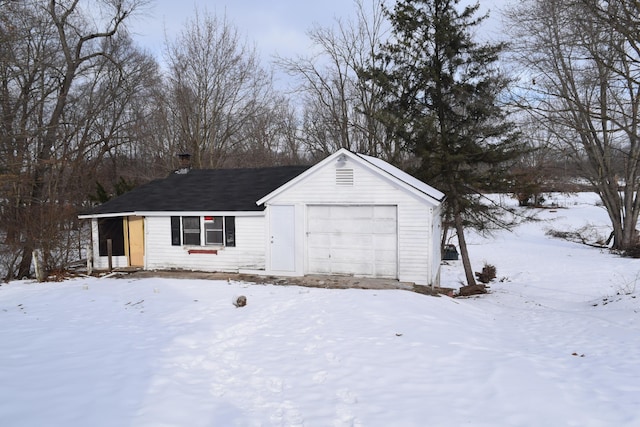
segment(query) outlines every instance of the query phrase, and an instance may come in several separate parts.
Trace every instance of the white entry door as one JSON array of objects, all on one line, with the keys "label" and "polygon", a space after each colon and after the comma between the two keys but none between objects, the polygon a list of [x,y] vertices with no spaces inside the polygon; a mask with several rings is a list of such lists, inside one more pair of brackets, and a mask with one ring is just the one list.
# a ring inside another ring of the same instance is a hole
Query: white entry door
[{"label": "white entry door", "polygon": [[270,266],[272,271],[276,271],[291,272],[295,271],[295,207],[292,205],[274,205],[269,207],[270,225]]},{"label": "white entry door", "polygon": [[379,205],[355,206],[334,205],[308,206],[307,217],[307,269],[310,274],[343,274],[368,277],[397,278],[397,206]]}]

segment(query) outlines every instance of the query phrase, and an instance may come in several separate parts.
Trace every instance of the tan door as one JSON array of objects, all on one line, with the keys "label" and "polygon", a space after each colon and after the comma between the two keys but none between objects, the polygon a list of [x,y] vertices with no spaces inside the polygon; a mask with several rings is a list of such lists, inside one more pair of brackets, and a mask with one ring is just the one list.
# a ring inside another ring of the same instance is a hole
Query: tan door
[{"label": "tan door", "polygon": [[129,263],[130,267],[144,267],[144,217],[130,216],[128,218],[128,223]]}]

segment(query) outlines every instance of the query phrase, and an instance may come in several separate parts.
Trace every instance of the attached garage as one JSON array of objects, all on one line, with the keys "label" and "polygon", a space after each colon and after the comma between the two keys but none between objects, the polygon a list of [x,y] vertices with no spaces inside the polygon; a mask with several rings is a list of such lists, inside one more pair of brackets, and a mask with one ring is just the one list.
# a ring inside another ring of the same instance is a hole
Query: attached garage
[{"label": "attached garage", "polygon": [[[438,283],[440,260],[441,206],[444,197],[442,193],[393,166],[379,159],[341,149],[258,201],[266,207],[267,225],[266,274],[299,276],[309,274],[344,275],[392,279],[426,285]],[[280,212],[288,212],[290,216],[285,220]]]},{"label": "attached garage", "polygon": [[392,205],[309,205],[307,209],[307,265],[309,274],[342,274],[366,277],[397,278],[397,207]]}]

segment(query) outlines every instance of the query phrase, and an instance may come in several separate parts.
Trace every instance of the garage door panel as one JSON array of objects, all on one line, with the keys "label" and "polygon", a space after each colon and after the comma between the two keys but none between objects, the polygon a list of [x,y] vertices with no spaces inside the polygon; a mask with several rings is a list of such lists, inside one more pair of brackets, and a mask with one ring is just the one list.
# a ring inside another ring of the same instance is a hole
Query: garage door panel
[{"label": "garage door panel", "polygon": [[395,206],[309,206],[307,212],[307,268],[309,273],[324,274],[346,274],[363,276],[397,278],[397,223]]},{"label": "garage door panel", "polygon": [[355,233],[364,234],[369,234],[374,232],[374,227],[372,221],[369,219],[364,219],[360,220],[353,220],[349,222],[345,221],[335,223],[333,230],[334,232],[345,233],[350,235]]},{"label": "garage door panel", "polygon": [[371,263],[375,260],[375,256],[372,250],[369,256],[362,256],[362,254],[349,248],[333,248],[329,257],[334,262],[367,263]]},{"label": "garage door panel", "polygon": [[326,233],[314,233],[310,232],[308,235],[308,245],[312,247],[330,247],[331,235]]},{"label": "garage door panel", "polygon": [[396,206],[392,205],[373,205],[375,206],[371,206],[373,212],[376,217],[391,217],[395,218],[396,216]]},{"label": "garage door panel", "polygon": [[310,258],[321,260],[328,260],[332,257],[331,256],[330,248],[325,248],[319,247],[321,248],[310,248],[311,251],[313,255]]},{"label": "garage door panel", "polygon": [[[310,233],[308,236],[308,247],[315,249],[344,248],[352,249],[357,248],[363,250],[372,250],[377,243],[378,237],[366,234],[354,234],[332,233]],[[387,236],[380,245],[388,245],[391,240]]]},{"label": "garage door panel", "polygon": [[396,276],[396,264],[387,264],[377,263],[375,266],[376,270],[375,271],[375,276],[378,277],[391,278],[389,277],[395,278]]},{"label": "garage door panel", "polygon": [[310,260],[310,267],[313,266],[313,273],[316,274],[332,274],[331,268],[331,264],[328,260],[323,260],[313,259],[315,260]]},{"label": "garage door panel", "polygon": [[336,234],[331,236],[331,247],[341,248],[358,249],[362,250],[371,248],[374,243],[374,239],[372,235],[366,234],[343,234]]},{"label": "garage door panel", "polygon": [[380,262],[388,262],[395,261],[395,256],[396,252],[395,248],[381,249],[379,248],[372,252],[372,257],[375,261]]},{"label": "garage door panel", "polygon": [[311,233],[318,233],[327,232],[331,228],[333,224],[331,220],[327,217],[328,218],[318,218],[308,224],[308,231]]},{"label": "garage door panel", "polygon": [[369,206],[332,206],[330,210],[330,214],[333,219],[338,220],[344,219],[345,220],[369,218],[372,218],[374,213],[373,207]]},{"label": "garage door panel", "polygon": [[371,233],[374,227],[370,220],[355,222],[351,222],[344,220],[336,220],[332,221],[328,219],[322,219],[310,224],[308,231],[312,233],[333,233],[338,234],[346,232],[350,233],[354,232],[359,233]]},{"label": "garage door panel", "polygon": [[337,262],[333,261],[331,264],[331,274],[343,274],[363,276],[373,276],[373,263],[353,262]]},{"label": "garage door panel", "polygon": [[326,205],[315,205],[314,207],[313,205],[314,214],[315,214],[317,218],[329,218],[331,214],[332,208],[332,206]]},{"label": "garage door panel", "polygon": [[330,220],[330,223],[326,225],[326,230],[324,231],[335,233],[345,233],[349,234],[354,233],[370,233],[374,231],[374,224],[372,218],[352,218],[350,219],[336,219]]},{"label": "garage door panel", "polygon": [[394,251],[396,250],[396,234],[378,234],[372,237],[372,243],[375,248],[386,249],[390,249]]},{"label": "garage door panel", "polygon": [[395,218],[385,218],[383,219],[377,219],[373,220],[371,226],[375,229],[375,233],[378,234],[384,233],[385,234],[397,234],[397,229],[396,222]]}]

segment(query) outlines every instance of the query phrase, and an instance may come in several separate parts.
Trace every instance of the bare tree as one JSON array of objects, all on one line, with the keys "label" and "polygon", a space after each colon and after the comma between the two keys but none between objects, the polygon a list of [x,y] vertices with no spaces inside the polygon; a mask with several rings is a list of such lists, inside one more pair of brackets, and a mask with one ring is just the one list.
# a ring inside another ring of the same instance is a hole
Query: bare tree
[{"label": "bare tree", "polygon": [[639,137],[640,113],[640,55],[638,35],[638,3],[621,0],[602,2],[594,0],[528,0],[509,10],[508,16],[512,24],[515,51],[518,62],[526,67],[522,79],[524,83],[517,93],[516,99],[524,109],[537,118],[537,122],[551,132],[558,147],[571,158],[598,193],[608,213],[613,229],[613,248],[623,250],[637,245],[637,223],[640,210],[640,141]]},{"label": "bare tree", "polygon": [[283,96],[274,94],[267,104],[252,117],[248,118],[240,134],[240,142],[229,156],[227,166],[234,167],[259,167],[288,164],[299,164],[305,162],[303,149],[300,145],[301,139],[298,134],[298,118],[295,110],[288,99]]},{"label": "bare tree", "polygon": [[0,33],[2,40],[0,58],[0,145],[3,194],[1,214],[5,245],[19,262],[8,266],[7,277],[29,276],[33,250],[41,249],[48,267],[53,268],[65,254],[65,239],[74,220],[77,206],[91,170],[87,165],[125,140],[123,124],[127,121],[126,105],[137,85],[128,78],[144,68],[127,69],[127,64],[133,63],[130,56],[131,43],[124,31],[124,23],[143,1],[99,0],[100,12],[89,16],[80,9],[78,0],[50,0],[46,2],[9,2],[3,5]]},{"label": "bare tree", "polygon": [[545,193],[556,191],[569,191],[577,186],[570,184],[574,176],[572,168],[568,167],[566,155],[553,144],[554,136],[545,128],[539,126],[536,120],[527,115],[521,115],[518,126],[523,144],[523,150],[521,156],[510,168],[509,190],[518,201],[520,206],[538,206],[542,204],[545,198]]},{"label": "bare tree", "polygon": [[265,107],[272,92],[271,77],[261,66],[256,51],[243,41],[237,29],[226,18],[196,11],[194,18],[186,22],[177,40],[167,43],[166,59],[168,64],[168,82],[170,124],[174,127],[176,140],[181,144],[181,149],[191,154],[194,167],[218,167],[224,164],[226,157],[241,141],[242,129],[248,121],[265,111]]},{"label": "bare tree", "polygon": [[279,58],[278,65],[300,82],[296,92],[303,94],[303,138],[311,156],[322,158],[340,148],[344,148],[381,157],[398,164],[402,154],[400,148],[388,134],[383,126],[375,117],[380,105],[381,90],[358,74],[361,70],[381,66],[376,56],[379,46],[385,35],[388,25],[382,12],[383,0],[354,0],[356,11],[356,21],[345,21],[337,19],[334,27],[315,27],[307,33],[318,50],[316,56],[306,57],[302,56],[291,59]]}]

